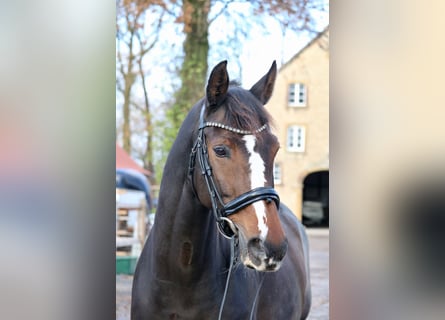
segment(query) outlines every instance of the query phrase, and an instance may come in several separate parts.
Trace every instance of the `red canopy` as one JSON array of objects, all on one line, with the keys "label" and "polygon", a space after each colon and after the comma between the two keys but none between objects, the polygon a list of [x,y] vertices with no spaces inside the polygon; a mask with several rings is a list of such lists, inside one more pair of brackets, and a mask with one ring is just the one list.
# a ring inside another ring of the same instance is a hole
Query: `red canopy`
[{"label": "red canopy", "polygon": [[143,168],[130,157],[127,152],[116,143],[116,169],[133,169],[137,171],[142,173],[148,177],[151,175],[151,172]]}]

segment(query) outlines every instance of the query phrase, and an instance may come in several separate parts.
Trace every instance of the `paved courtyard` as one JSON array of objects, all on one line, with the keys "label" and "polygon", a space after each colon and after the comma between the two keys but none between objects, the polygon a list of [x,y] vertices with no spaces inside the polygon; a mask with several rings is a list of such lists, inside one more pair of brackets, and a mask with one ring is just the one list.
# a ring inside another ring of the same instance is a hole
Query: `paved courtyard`
[{"label": "paved courtyard", "polygon": [[[311,320],[324,320],[329,319],[329,233],[328,229],[308,229],[310,248],[311,277],[312,287],[312,307],[308,319]],[[130,320],[131,289],[133,276],[125,275],[116,275],[116,320]]]},{"label": "paved courtyard", "polygon": [[310,320],[324,320],[329,319],[329,233],[328,229],[308,229],[308,234],[310,246],[310,262],[311,274],[312,296],[312,304],[311,311],[308,318]]}]

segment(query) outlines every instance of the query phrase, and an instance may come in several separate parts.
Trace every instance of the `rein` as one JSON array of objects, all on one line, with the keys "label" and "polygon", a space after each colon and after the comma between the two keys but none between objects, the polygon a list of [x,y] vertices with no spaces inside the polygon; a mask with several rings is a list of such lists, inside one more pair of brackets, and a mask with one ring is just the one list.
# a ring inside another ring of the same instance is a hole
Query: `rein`
[{"label": "rein", "polygon": [[[235,250],[238,246],[238,230],[234,223],[227,217],[258,201],[264,200],[268,202],[274,201],[279,209],[280,201],[277,191],[271,187],[259,187],[242,194],[234,199],[225,204],[216,186],[215,180],[212,173],[212,169],[209,162],[208,151],[204,131],[205,127],[215,127],[230,131],[242,135],[250,135],[259,133],[263,131],[267,128],[267,124],[253,131],[243,130],[219,123],[215,122],[208,122],[204,121],[205,103],[201,108],[197,140],[194,142],[190,156],[189,167],[189,174],[191,178],[193,191],[198,198],[193,182],[193,174],[197,155],[201,171],[205,179],[208,192],[210,196],[212,207],[212,211],[215,217],[219,232],[226,238],[230,240],[231,254],[230,259],[230,263],[223,296],[220,306],[218,320],[221,320],[233,268],[236,262],[235,254]],[[263,275],[254,299],[249,319],[253,319],[253,314],[259,293],[263,283],[264,275]]]}]

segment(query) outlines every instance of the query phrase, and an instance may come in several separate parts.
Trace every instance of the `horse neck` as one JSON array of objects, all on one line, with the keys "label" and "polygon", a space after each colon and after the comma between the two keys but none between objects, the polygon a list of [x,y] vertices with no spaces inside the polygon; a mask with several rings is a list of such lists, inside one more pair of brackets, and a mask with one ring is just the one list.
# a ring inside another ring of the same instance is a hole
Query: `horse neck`
[{"label": "horse neck", "polygon": [[[199,108],[195,107],[185,120],[179,132],[166,163],[160,189],[156,219],[150,238],[152,242],[152,254],[155,272],[160,279],[178,282],[188,281],[206,275],[202,272],[214,262],[216,241],[216,229],[213,216],[209,210],[200,204],[194,195],[192,187],[188,177],[188,166],[190,154],[195,137],[191,128],[195,128],[198,120]],[[186,139],[180,137],[187,137]]]}]

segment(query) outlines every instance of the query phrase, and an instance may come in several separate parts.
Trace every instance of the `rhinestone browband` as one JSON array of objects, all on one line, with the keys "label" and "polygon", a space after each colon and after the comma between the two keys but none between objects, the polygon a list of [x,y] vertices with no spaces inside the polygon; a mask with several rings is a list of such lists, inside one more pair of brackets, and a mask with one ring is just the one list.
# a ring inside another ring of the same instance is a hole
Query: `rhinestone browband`
[{"label": "rhinestone browband", "polygon": [[267,128],[267,124],[265,124],[261,127],[253,131],[242,130],[240,129],[234,128],[230,126],[215,122],[205,122],[202,126],[202,128],[207,127],[215,127],[227,130],[238,134],[245,135],[249,135],[259,133],[266,129]]}]

